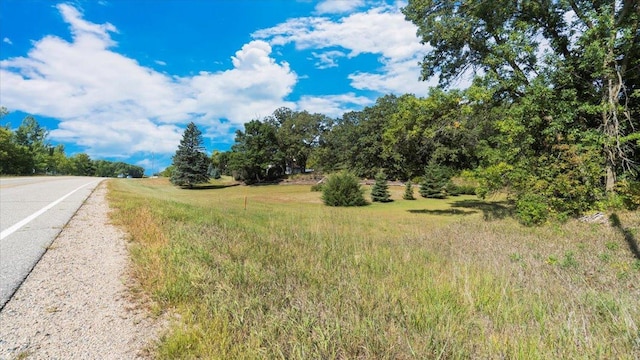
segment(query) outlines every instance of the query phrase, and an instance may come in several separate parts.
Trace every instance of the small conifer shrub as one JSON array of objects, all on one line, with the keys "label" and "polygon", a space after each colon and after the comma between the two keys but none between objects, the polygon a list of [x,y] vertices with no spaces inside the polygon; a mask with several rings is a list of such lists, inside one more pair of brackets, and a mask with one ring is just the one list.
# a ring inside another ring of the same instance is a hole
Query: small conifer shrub
[{"label": "small conifer shrub", "polygon": [[389,202],[393,201],[390,194],[386,176],[383,171],[379,171],[375,178],[375,182],[372,188],[371,192],[372,202]]},{"label": "small conifer shrub", "polygon": [[413,189],[413,185],[411,181],[409,179],[405,185],[405,191],[403,195],[403,199],[406,200],[415,200],[414,192]]}]

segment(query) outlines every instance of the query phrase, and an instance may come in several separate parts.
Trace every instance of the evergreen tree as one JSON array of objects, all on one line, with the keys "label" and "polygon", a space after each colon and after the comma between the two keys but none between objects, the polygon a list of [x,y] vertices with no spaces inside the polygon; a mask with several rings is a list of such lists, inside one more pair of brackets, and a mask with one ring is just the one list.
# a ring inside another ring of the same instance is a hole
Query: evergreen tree
[{"label": "evergreen tree", "polygon": [[423,180],[420,186],[420,196],[427,198],[437,198],[441,199],[446,198],[446,194],[445,190],[449,180],[446,171],[443,167],[433,163],[430,163],[425,169],[425,175],[423,176]]},{"label": "evergreen tree", "polygon": [[192,188],[194,184],[209,182],[209,177],[208,170],[209,160],[208,156],[204,153],[203,142],[201,132],[193,122],[190,122],[186,128],[175,155],[173,157],[173,171],[170,180],[172,184],[184,187]]},{"label": "evergreen tree", "polygon": [[411,181],[409,180],[406,184],[405,191],[403,195],[403,199],[406,200],[415,200],[413,189],[413,185]]},{"label": "evergreen tree", "polygon": [[388,202],[392,201],[388,187],[386,176],[383,171],[379,171],[375,178],[375,182],[372,188],[371,192],[372,202]]}]

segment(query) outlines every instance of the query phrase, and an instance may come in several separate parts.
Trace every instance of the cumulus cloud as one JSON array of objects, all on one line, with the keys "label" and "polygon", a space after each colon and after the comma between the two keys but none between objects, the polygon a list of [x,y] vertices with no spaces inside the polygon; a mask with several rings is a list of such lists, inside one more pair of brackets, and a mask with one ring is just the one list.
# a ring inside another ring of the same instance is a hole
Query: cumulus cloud
[{"label": "cumulus cloud", "polygon": [[2,41],[7,44],[12,45],[13,43],[8,37],[4,37]]},{"label": "cumulus cloud", "polygon": [[325,14],[346,13],[354,10],[364,5],[364,0],[325,0],[320,2],[316,5],[315,9],[318,14]]},{"label": "cumulus cloud", "polygon": [[[352,12],[365,5],[363,1],[326,0],[316,6],[317,14],[333,14],[331,18],[322,16],[295,18],[252,34],[254,40],[243,45],[231,58],[231,69],[214,72],[202,72],[189,76],[174,76],[166,72],[159,72],[117,52],[117,43],[112,36],[119,31],[112,23],[96,24],[84,19],[82,12],[67,3],[56,6],[72,36],[70,41],[54,35],[48,35],[35,42],[26,56],[0,60],[0,89],[3,105],[10,109],[55,118],[60,121],[57,128],[51,131],[52,140],[79,144],[93,157],[128,157],[135,154],[172,154],[181,138],[183,125],[191,120],[197,123],[207,138],[220,142],[230,142],[235,129],[252,119],[265,117],[281,106],[339,117],[346,111],[357,110],[374,102],[373,98],[357,95],[353,93],[310,96],[303,96],[295,102],[289,99],[297,82],[308,75],[298,75],[287,62],[274,60],[273,49],[291,43],[297,50],[306,52],[317,68],[328,69],[365,54],[377,56],[381,66],[375,71],[352,72],[347,78],[354,90],[363,90],[381,93],[411,93],[422,95],[427,93],[427,84],[418,81],[419,71],[417,64],[426,50],[416,38],[416,28],[404,19],[397,6],[381,5],[363,12]],[[158,59],[155,63],[164,67],[164,62]]]},{"label": "cumulus cloud", "polygon": [[305,110],[311,113],[321,113],[334,118],[342,116],[345,112],[359,110],[366,106],[371,105],[375,102],[368,97],[358,96],[353,93],[346,93],[348,94],[319,96],[303,96],[298,102],[298,106],[300,110]]},{"label": "cumulus cloud", "polygon": [[[381,5],[364,12],[353,13],[336,20],[326,17],[310,17],[294,18],[270,28],[259,30],[252,34],[256,39],[264,39],[274,46],[282,46],[293,42],[297,50],[312,50],[313,57],[320,60],[315,64],[319,69],[335,65],[336,51],[345,54],[349,58],[354,58],[362,54],[371,54],[378,55],[381,66],[378,72],[359,72],[349,75],[355,89],[370,90],[382,93],[414,93],[418,95],[425,95],[429,92],[426,85],[418,81],[419,71],[418,63],[426,53],[427,47],[421,44],[416,35],[417,28],[405,19],[398,6]],[[335,49],[344,49],[344,53]]]},{"label": "cumulus cloud", "polygon": [[298,77],[286,62],[278,63],[271,56],[271,47],[266,41],[256,40],[244,45],[232,58],[233,69],[213,73],[204,72],[188,77],[177,77],[158,72],[114,51],[117,44],[110,35],[118,31],[113,24],[94,24],[83,19],[83,14],[70,5],[62,4],[57,7],[73,36],[70,42],[55,36],[47,36],[36,42],[26,56],[0,61],[0,89],[3,105],[11,109],[60,119],[59,127],[51,131],[51,139],[83,145],[91,156],[125,157],[137,153],[150,151],[168,153],[174,152],[182,133],[180,125],[192,120],[202,127],[204,133],[213,137],[228,137],[233,126],[239,126],[258,116],[266,116],[281,106],[295,107],[293,103],[283,100],[291,93]]},{"label": "cumulus cloud", "polygon": [[346,56],[346,54],[340,51],[328,51],[324,52],[312,52],[312,56],[317,60],[315,66],[319,69],[325,69],[339,66],[338,65],[337,60],[338,58]]}]

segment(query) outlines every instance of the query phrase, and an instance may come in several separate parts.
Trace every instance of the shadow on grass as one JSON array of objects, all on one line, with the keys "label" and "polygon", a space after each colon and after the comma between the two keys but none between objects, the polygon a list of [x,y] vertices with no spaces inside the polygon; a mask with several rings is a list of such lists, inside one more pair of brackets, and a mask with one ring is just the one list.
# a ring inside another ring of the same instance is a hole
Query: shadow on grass
[{"label": "shadow on grass", "polygon": [[611,226],[620,232],[624,237],[628,245],[630,250],[635,257],[635,258],[640,260],[640,250],[636,239],[633,233],[629,229],[624,227],[621,222],[617,214],[612,213],[609,218]]},{"label": "shadow on grass", "polygon": [[490,220],[503,219],[514,215],[514,206],[508,201],[491,202],[482,200],[460,200],[452,203],[452,208],[462,208],[473,209],[482,211],[484,220]]},{"label": "shadow on grass", "polygon": [[473,210],[467,211],[459,209],[436,210],[418,209],[416,210],[408,210],[408,212],[416,214],[420,214],[441,215],[470,215],[478,212]]},{"label": "shadow on grass", "polygon": [[185,187],[182,189],[189,190],[203,190],[220,189],[237,186],[241,185],[237,183],[233,183],[235,184],[211,184],[195,185],[191,188]]}]

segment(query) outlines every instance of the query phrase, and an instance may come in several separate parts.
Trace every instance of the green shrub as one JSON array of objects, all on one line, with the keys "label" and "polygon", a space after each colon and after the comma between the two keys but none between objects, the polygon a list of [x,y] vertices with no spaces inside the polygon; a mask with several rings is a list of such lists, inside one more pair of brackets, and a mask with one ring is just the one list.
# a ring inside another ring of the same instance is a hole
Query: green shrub
[{"label": "green shrub", "polygon": [[521,223],[528,226],[536,225],[544,223],[549,216],[548,205],[545,198],[541,195],[530,193],[525,193],[520,195],[516,202],[516,214]]},{"label": "green shrub", "polygon": [[476,195],[476,187],[472,185],[457,185],[457,188],[458,194],[463,195]]},{"label": "green shrub", "polygon": [[343,172],[330,176],[322,188],[322,199],[326,206],[362,206],[368,204],[364,198],[364,191],[359,184],[358,178],[353,174],[346,172]]},{"label": "green shrub", "polygon": [[472,185],[460,185],[451,183],[451,185],[447,188],[447,192],[451,195],[453,196],[466,195],[476,195],[476,187]]},{"label": "green shrub", "polygon": [[622,199],[623,204],[626,209],[631,210],[637,210],[640,206],[640,181],[635,181],[621,180],[617,185],[617,192]]},{"label": "green shrub", "polygon": [[449,183],[448,183],[445,189],[447,195],[454,196],[458,196],[461,194],[459,186],[451,182]]},{"label": "green shrub", "polygon": [[314,192],[319,192],[323,191],[323,183],[318,183],[311,186],[311,191]]}]

